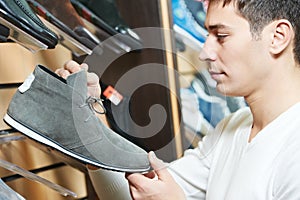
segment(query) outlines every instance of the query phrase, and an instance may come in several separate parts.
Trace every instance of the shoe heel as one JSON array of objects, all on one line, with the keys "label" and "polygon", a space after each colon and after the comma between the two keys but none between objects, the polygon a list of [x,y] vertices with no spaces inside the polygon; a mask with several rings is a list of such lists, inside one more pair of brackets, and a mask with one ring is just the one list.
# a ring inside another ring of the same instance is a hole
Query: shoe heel
[{"label": "shoe heel", "polygon": [[40,50],[44,50],[48,48],[48,46],[32,36],[28,34],[22,30],[6,20],[0,17],[0,24],[10,29],[8,38],[12,40],[21,45],[30,51],[34,53]]}]

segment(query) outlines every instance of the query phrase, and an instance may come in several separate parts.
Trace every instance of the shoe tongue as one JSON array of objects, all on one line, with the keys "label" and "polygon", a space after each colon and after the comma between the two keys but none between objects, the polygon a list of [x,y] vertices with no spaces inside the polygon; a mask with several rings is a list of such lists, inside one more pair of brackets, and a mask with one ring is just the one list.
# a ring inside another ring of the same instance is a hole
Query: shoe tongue
[{"label": "shoe tongue", "polygon": [[67,77],[67,84],[73,88],[76,91],[82,95],[87,96],[87,78],[86,71],[82,69],[81,71],[72,74]]}]

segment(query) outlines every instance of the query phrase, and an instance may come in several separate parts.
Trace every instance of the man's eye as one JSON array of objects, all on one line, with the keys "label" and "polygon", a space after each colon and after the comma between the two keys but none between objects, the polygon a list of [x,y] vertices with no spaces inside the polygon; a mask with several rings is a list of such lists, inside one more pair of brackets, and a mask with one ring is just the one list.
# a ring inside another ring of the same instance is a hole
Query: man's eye
[{"label": "man's eye", "polygon": [[219,40],[223,40],[229,35],[227,34],[216,34],[216,38]]}]

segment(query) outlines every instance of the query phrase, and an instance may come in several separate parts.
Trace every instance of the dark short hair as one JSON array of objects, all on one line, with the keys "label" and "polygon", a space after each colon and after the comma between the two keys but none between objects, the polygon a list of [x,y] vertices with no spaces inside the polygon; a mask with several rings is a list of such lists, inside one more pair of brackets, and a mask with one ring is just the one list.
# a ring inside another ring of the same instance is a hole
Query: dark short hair
[{"label": "dark short hair", "polygon": [[285,19],[289,21],[292,25],[295,33],[294,48],[294,52],[296,61],[300,64],[300,4],[300,0],[207,0],[211,3],[221,3],[225,6],[231,3],[234,4],[239,14],[243,17],[249,22],[250,28],[251,33],[254,39],[259,39],[263,28],[271,22],[275,20],[281,19]]}]

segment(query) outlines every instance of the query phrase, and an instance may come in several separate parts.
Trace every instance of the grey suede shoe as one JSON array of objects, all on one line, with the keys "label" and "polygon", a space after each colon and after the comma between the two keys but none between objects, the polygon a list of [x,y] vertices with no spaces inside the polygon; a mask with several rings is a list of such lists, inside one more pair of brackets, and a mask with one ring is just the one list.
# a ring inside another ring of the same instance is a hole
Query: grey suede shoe
[{"label": "grey suede shoe", "polygon": [[117,134],[103,124],[96,116],[94,106],[98,99],[87,97],[87,86],[86,73],[83,69],[77,73],[72,74],[65,80],[61,78],[51,71],[44,67],[39,65],[18,89],[10,103],[7,113],[4,118],[5,122],[18,130],[27,136],[41,143],[51,147],[66,155],[76,159],[84,163],[90,164],[98,167],[110,170],[126,172],[147,172],[150,168],[147,153],[142,149]]},{"label": "grey suede shoe", "polygon": [[25,199],[11,188],[7,185],[6,185],[2,179],[0,179],[0,200],[25,200]]}]

